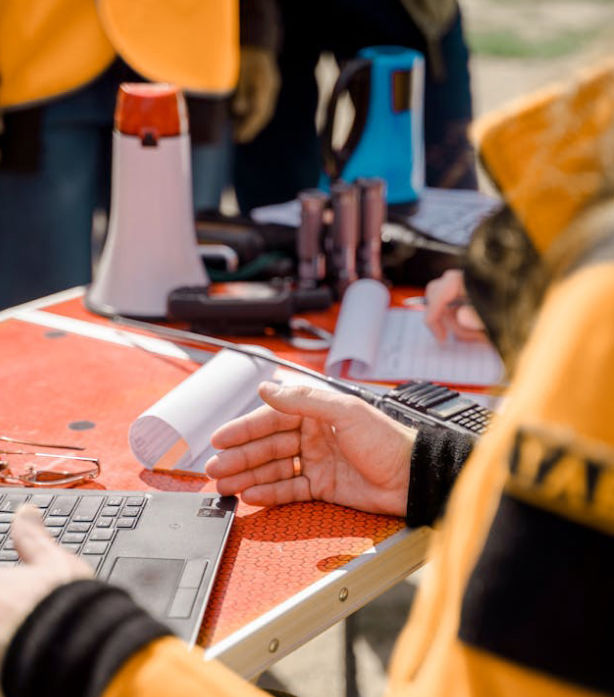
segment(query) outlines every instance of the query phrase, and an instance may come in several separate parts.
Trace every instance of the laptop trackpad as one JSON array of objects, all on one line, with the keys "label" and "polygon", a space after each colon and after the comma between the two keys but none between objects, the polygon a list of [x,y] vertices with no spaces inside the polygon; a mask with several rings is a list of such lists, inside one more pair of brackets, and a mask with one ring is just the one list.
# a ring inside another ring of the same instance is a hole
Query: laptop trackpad
[{"label": "laptop trackpad", "polygon": [[184,560],[130,557],[118,557],[115,562],[110,575],[108,581],[127,590],[132,594],[133,598],[153,614],[159,617],[164,616],[170,601],[174,596],[184,564]]}]

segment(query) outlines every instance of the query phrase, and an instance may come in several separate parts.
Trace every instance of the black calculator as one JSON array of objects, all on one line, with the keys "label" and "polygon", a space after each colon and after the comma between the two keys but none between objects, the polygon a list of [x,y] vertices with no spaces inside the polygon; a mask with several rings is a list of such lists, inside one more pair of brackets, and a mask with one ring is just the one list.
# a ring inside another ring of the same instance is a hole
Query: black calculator
[{"label": "black calculator", "polygon": [[485,432],[493,415],[492,411],[455,391],[444,386],[426,381],[411,381],[400,385],[383,395],[378,407],[395,420],[410,426],[418,426],[423,423],[444,426],[460,432],[478,436]]}]

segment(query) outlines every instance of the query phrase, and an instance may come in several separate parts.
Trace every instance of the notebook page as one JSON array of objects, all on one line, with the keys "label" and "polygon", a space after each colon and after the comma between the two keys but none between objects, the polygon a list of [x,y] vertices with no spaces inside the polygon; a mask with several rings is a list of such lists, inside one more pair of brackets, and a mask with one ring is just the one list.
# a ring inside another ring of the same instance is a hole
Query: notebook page
[{"label": "notebook page", "polygon": [[326,374],[339,377],[344,363],[351,360],[358,370],[361,366],[367,371],[373,364],[377,354],[379,341],[383,328],[390,299],[390,295],[386,287],[380,282],[369,279],[360,279],[351,284],[344,296],[336,326],[332,345],[326,360],[325,369]]},{"label": "notebook page", "polygon": [[351,364],[349,378],[389,381],[402,381],[410,379],[423,379],[461,385],[492,385],[501,381],[503,374],[503,365],[497,353],[489,344],[474,342],[463,342],[450,337],[442,345],[437,341],[424,322],[422,311],[405,308],[395,308],[388,310],[380,338],[377,354],[372,364],[368,366]]}]

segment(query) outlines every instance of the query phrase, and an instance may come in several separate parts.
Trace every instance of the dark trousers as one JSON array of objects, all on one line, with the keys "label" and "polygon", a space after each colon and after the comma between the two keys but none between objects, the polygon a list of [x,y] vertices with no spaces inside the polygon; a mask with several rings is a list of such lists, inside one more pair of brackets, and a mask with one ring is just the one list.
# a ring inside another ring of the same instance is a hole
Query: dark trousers
[{"label": "dark trousers", "polygon": [[318,92],[314,70],[322,52],[332,52],[339,63],[354,57],[361,48],[372,45],[399,45],[416,49],[427,56],[425,83],[425,143],[427,163],[426,185],[462,188],[476,188],[476,178],[472,150],[467,138],[466,131],[472,112],[467,46],[464,40],[460,14],[438,45],[445,74],[435,77],[425,39],[399,0],[281,0],[284,39],[279,61],[282,84],[276,111],[272,120],[253,142],[237,148],[234,169],[234,182],[240,207],[244,213],[256,206],[291,200],[301,189],[316,186],[321,169],[320,145],[314,121],[318,100]]}]

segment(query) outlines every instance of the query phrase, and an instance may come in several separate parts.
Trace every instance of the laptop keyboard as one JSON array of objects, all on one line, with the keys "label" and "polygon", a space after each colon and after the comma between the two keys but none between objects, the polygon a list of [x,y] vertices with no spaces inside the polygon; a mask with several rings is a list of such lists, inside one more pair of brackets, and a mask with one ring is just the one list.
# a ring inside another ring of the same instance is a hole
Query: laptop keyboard
[{"label": "laptop keyboard", "polygon": [[18,507],[24,503],[28,502],[38,507],[43,515],[43,521],[47,530],[62,546],[79,555],[97,572],[109,550],[118,530],[133,530],[137,528],[148,501],[146,495],[95,495],[81,496],[75,493],[58,495],[37,492],[30,495],[6,493],[0,495],[0,568],[19,564],[19,558],[9,534],[11,522]]}]

